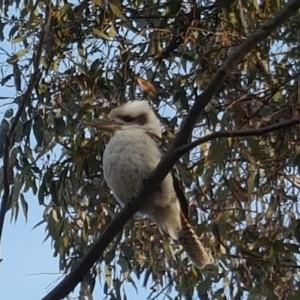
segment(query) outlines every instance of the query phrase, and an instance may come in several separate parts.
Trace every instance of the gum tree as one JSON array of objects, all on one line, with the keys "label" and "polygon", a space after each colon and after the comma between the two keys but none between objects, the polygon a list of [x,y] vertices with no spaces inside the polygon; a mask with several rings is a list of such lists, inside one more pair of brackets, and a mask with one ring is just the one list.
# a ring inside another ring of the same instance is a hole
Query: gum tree
[{"label": "gum tree", "polygon": [[[299,297],[298,260],[300,236],[298,198],[300,181],[298,172],[299,156],[298,134],[299,114],[299,2],[295,1],[268,0],[264,1],[153,1],[104,1],[100,0],[77,2],[32,1],[1,2],[1,39],[13,44],[13,55],[2,47],[1,84],[9,89],[11,97],[0,97],[7,107],[0,129],[0,153],[3,163],[0,171],[2,199],[0,215],[0,234],[3,229],[3,220],[8,210],[16,220],[20,209],[26,215],[29,208],[26,199],[29,190],[34,194],[39,205],[45,207],[39,226],[45,226],[48,239],[53,240],[53,252],[59,261],[60,271],[75,273],[44,299],[55,299],[65,296],[80,282],[80,300],[92,296],[98,274],[107,299],[125,299],[123,285],[147,286],[150,299],[204,297],[214,299],[290,299]],[[130,218],[138,207],[128,207],[119,217],[120,210],[103,180],[101,158],[107,137],[84,126],[84,122],[96,119],[106,114],[110,108],[130,99],[148,99],[159,113],[164,133],[163,137],[170,150],[156,174],[142,195],[146,197],[155,187],[176,161],[189,203],[191,220],[203,242],[211,249],[219,264],[218,278],[207,277],[191,265],[178,246],[174,244],[147,219]],[[82,258],[89,262],[82,268]]]}]

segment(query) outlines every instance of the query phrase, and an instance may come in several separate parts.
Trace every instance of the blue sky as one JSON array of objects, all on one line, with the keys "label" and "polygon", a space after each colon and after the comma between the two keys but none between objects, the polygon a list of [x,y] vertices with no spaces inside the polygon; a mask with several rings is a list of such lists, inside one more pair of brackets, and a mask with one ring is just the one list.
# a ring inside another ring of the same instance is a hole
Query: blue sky
[{"label": "blue sky", "polygon": [[24,217],[21,213],[16,223],[10,221],[10,212],[7,213],[1,246],[1,257],[3,260],[0,266],[0,297],[7,300],[28,299],[39,299],[49,290],[49,285],[57,280],[60,276],[58,273],[58,261],[52,255],[50,240],[43,243],[45,232],[43,224],[32,231],[32,227],[42,219],[43,208],[38,206],[36,198],[28,193],[26,199],[29,204],[29,211],[28,220],[27,224]]}]

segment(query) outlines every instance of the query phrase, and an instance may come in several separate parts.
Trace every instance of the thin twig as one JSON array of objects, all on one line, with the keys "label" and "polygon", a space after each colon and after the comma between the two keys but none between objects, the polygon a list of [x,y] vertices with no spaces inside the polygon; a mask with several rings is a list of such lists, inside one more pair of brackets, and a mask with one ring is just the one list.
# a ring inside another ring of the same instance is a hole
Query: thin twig
[{"label": "thin twig", "polygon": [[262,41],[283,23],[293,15],[297,13],[300,6],[300,1],[294,0],[288,3],[283,9],[278,12],[274,18],[264,24],[259,28],[240,44],[221,66],[213,77],[209,84],[201,94],[197,97],[192,109],[185,120],[180,132],[174,142],[173,149],[177,148],[187,143],[193,128],[196,123],[199,116],[218,89],[222,86],[229,74],[230,70],[243,59],[243,57],[253,49],[254,49],[257,44]]},{"label": "thin twig", "polygon": [[4,147],[3,162],[3,193],[0,210],[0,244],[2,235],[5,217],[6,212],[10,194],[9,171],[9,158],[10,152],[14,144],[14,138],[17,126],[20,118],[31,98],[31,95],[34,88],[39,81],[41,77],[42,72],[39,68],[40,61],[42,53],[42,49],[46,39],[50,31],[50,19],[51,21],[50,6],[47,7],[46,20],[41,35],[40,42],[36,51],[33,55],[33,73],[30,79],[27,89],[24,94],[20,97],[19,106],[7,135]]},{"label": "thin twig", "polygon": [[219,69],[207,87],[201,95],[197,96],[194,104],[174,142],[173,146],[163,158],[150,177],[146,185],[137,198],[126,206],[106,227],[90,250],[65,278],[51,291],[41,300],[54,300],[63,299],[72,291],[98,259],[103,252],[116,235],[121,231],[123,227],[129,220],[139,209],[151,195],[169,172],[180,156],[176,150],[186,144],[200,115],[212,97],[224,82],[233,66],[240,62],[240,60],[260,42],[266,38],[271,32],[277,28],[292,15],[297,13],[300,6],[300,0],[293,0],[288,3],[273,19],[263,25],[255,32],[246,39],[228,58]]},{"label": "thin twig", "polygon": [[176,149],[175,151],[181,156],[189,151],[202,144],[206,142],[214,140],[218,138],[240,137],[255,136],[259,136],[291,126],[300,124],[300,118],[294,118],[296,119],[289,120],[281,123],[277,123],[272,125],[256,129],[236,130],[220,131],[209,134],[194,141],[188,144],[182,146]]}]

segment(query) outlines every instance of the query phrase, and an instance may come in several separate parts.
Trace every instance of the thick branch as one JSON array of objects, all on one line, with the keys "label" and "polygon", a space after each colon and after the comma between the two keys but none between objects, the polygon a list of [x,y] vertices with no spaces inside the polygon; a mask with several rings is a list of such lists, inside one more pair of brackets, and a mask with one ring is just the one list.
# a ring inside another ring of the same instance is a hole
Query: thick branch
[{"label": "thick branch", "polygon": [[214,140],[218,138],[238,137],[257,136],[261,136],[266,134],[272,132],[292,126],[300,124],[300,118],[296,118],[285,122],[278,123],[268,126],[256,129],[237,130],[233,130],[223,131],[214,132],[198,139],[188,144],[182,146],[174,150],[180,158],[184,154],[188,152],[198,146],[206,142]]},{"label": "thick branch", "polygon": [[9,158],[10,152],[14,144],[14,138],[17,126],[21,116],[30,100],[32,92],[34,88],[39,81],[41,76],[41,72],[39,66],[42,50],[43,45],[50,30],[50,23],[51,15],[48,8],[47,13],[46,21],[42,33],[40,41],[36,53],[33,54],[33,70],[34,72],[31,76],[27,89],[20,99],[19,107],[16,113],[13,121],[7,135],[4,147],[3,162],[3,193],[1,205],[0,210],[0,243],[1,240],[3,229],[6,211],[7,211],[7,206],[9,199],[10,192],[9,173]]},{"label": "thick branch", "polygon": [[268,36],[273,30],[277,28],[300,8],[300,0],[293,0],[282,9],[273,19],[262,26],[245,40],[228,58],[219,69],[207,87],[202,94],[196,97],[196,100],[181,129],[177,136],[171,149],[163,158],[149,179],[148,183],[137,198],[123,209],[120,214],[115,217],[104,230],[96,242],[87,254],[69,274],[51,291],[42,300],[55,300],[64,298],[71,292],[82,279],[85,274],[93,265],[116,235],[145,202],[165,177],[180,157],[180,153],[176,150],[186,144],[201,113],[217,90],[221,87],[233,66],[240,62],[240,60],[260,42]]}]

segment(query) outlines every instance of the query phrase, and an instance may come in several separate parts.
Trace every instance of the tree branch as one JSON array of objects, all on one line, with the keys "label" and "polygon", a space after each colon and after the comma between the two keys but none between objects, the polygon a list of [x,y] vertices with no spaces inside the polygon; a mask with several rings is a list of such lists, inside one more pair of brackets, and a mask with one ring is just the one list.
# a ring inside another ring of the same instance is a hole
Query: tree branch
[{"label": "tree branch", "polygon": [[261,136],[266,134],[272,132],[292,126],[300,124],[300,118],[296,118],[285,122],[278,123],[268,126],[256,129],[237,130],[233,130],[223,131],[214,132],[198,139],[188,144],[182,146],[174,150],[180,158],[184,154],[188,152],[198,146],[206,142],[214,140],[218,138],[231,137],[238,137],[257,136]]},{"label": "tree branch", "polygon": [[230,70],[243,59],[243,57],[253,49],[254,49],[257,44],[262,41],[284,22],[289,19],[292,15],[296,14],[300,6],[300,1],[294,0],[288,3],[285,7],[276,14],[274,18],[264,24],[253,33],[242,43],[234,51],[221,66],[213,77],[210,83],[200,95],[196,97],[196,100],[182,127],[180,132],[174,142],[173,149],[187,143],[191,132],[199,116],[215,93],[223,84],[228,76]]},{"label": "tree branch", "polygon": [[40,60],[42,53],[42,49],[45,41],[50,31],[50,22],[51,18],[50,9],[48,6],[46,16],[46,20],[41,35],[40,42],[38,46],[37,50],[33,55],[32,59],[33,63],[33,73],[31,76],[27,89],[21,97],[20,96],[19,106],[7,135],[4,147],[3,162],[3,193],[0,210],[0,244],[1,242],[2,235],[6,212],[10,194],[9,171],[9,158],[10,152],[14,144],[14,138],[17,126],[21,116],[30,100],[32,92],[34,88],[39,81],[42,73],[39,67]]},{"label": "tree branch", "polygon": [[246,39],[228,58],[221,66],[203,93],[196,97],[195,102],[190,112],[186,118],[183,125],[176,138],[170,151],[165,155],[152,174],[147,184],[136,199],[127,205],[106,227],[90,250],[66,277],[51,291],[41,300],[57,300],[66,297],[76,286],[82,279],[85,274],[86,274],[116,235],[121,231],[123,227],[129,220],[139,209],[156,189],[180,157],[180,153],[176,150],[186,144],[191,134],[199,116],[212,97],[224,82],[233,66],[240,62],[240,60],[260,42],[268,36],[273,30],[277,28],[292,15],[297,13],[297,11],[300,7],[300,0],[293,0],[288,3],[273,19],[263,25],[255,32]]}]

